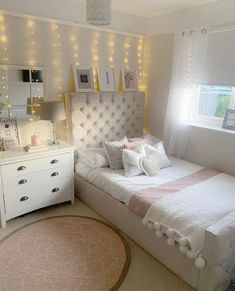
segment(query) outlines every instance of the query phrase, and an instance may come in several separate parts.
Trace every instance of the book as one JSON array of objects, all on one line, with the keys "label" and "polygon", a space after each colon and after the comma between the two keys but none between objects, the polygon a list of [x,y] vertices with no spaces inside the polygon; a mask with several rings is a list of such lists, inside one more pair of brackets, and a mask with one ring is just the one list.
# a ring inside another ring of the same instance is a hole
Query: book
[{"label": "book", "polygon": [[28,152],[34,152],[43,150],[47,150],[48,148],[48,146],[46,145],[33,146],[31,145],[27,145],[24,147],[24,151],[25,150]]}]

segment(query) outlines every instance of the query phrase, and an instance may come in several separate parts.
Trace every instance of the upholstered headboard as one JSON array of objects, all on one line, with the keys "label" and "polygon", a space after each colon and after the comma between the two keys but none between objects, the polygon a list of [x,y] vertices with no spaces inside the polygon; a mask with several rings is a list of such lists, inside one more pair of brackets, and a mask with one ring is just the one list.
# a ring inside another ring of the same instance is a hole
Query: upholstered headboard
[{"label": "upholstered headboard", "polygon": [[124,93],[67,93],[65,98],[67,117],[68,139],[73,145],[81,147],[101,147],[104,140],[114,140],[124,137],[122,136],[133,137],[140,136],[143,134],[144,120],[144,92],[126,92]]}]

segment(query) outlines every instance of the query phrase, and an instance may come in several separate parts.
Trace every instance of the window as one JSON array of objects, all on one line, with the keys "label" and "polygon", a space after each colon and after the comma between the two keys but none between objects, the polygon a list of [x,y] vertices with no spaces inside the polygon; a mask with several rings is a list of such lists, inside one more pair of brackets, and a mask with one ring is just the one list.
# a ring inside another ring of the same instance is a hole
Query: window
[{"label": "window", "polygon": [[223,86],[201,85],[199,90],[197,106],[194,116],[196,120],[211,122],[216,123],[216,122],[221,124],[225,115],[227,109],[235,109],[235,87]]}]

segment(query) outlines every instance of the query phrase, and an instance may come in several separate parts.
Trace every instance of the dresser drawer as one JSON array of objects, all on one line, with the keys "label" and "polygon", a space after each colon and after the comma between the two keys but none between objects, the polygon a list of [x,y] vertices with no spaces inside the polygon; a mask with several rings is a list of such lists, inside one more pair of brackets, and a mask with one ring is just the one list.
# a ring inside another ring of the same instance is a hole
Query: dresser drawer
[{"label": "dresser drawer", "polygon": [[28,161],[11,164],[2,166],[2,175],[3,179],[11,177],[15,177],[27,174],[34,172],[39,172],[43,170],[48,170],[53,168],[62,166],[70,164],[71,166],[71,155],[70,153],[66,153],[64,154],[59,154],[41,158],[41,159],[28,160]]},{"label": "dresser drawer", "polygon": [[21,191],[28,188],[29,187],[33,187],[37,185],[42,183],[42,181],[46,183],[48,182],[52,182],[57,181],[64,178],[72,177],[73,175],[73,167],[70,165],[66,165],[62,167],[56,167],[51,169],[38,172],[34,172],[30,174],[24,174],[19,176],[11,177],[7,178],[3,180],[3,184],[4,192],[6,193],[14,189]]},{"label": "dresser drawer", "polygon": [[70,177],[71,178],[62,179],[58,181],[47,183],[41,184],[30,189],[28,188],[22,191],[18,190],[14,190],[7,193],[5,197],[5,201],[6,217],[7,220],[31,211],[54,204],[63,202],[68,201],[73,199],[73,186],[74,180]]}]

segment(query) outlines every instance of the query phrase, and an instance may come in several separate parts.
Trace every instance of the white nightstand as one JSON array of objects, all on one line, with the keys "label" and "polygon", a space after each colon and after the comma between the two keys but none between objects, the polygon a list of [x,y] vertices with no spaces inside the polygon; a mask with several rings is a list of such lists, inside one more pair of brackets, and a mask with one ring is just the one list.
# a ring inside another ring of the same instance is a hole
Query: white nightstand
[{"label": "white nightstand", "polygon": [[40,208],[67,201],[71,201],[72,205],[74,202],[74,148],[70,145],[65,144],[61,145],[51,146],[46,150],[29,153],[23,150],[23,149],[11,150],[4,152],[0,152],[0,170],[1,174],[0,193],[0,212],[1,226],[5,227],[7,221],[13,218]]}]

